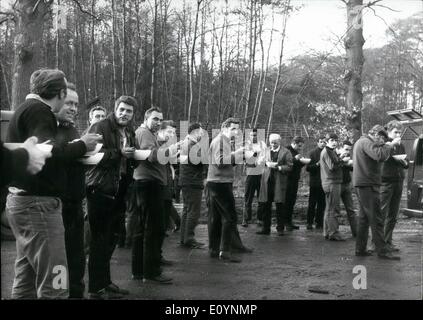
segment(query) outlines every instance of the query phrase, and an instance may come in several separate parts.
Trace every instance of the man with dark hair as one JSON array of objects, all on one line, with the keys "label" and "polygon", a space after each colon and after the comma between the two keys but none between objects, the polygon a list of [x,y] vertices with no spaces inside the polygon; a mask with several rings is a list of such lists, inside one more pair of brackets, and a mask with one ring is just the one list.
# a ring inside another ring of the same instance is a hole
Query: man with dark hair
[{"label": "man with dark hair", "polygon": [[287,183],[288,187],[286,191],[286,200],[285,221],[285,225],[288,231],[299,229],[299,227],[293,224],[292,220],[292,216],[294,211],[294,207],[296,202],[299,182],[301,175],[301,170],[305,163],[301,154],[301,152],[305,142],[303,138],[299,136],[295,136],[292,140],[291,144],[286,148],[291,152],[293,160],[293,166],[292,170],[288,174],[288,181]]},{"label": "man with dark hair", "polygon": [[[48,159],[42,170],[36,175],[18,175],[13,178],[6,204],[9,222],[16,239],[17,255],[15,266],[15,277],[12,292],[12,298],[16,299],[53,298],[68,298],[68,286],[55,286],[55,279],[58,275],[67,279],[67,264],[62,214],[62,203],[60,199],[65,192],[64,187],[66,178],[63,161],[71,161],[78,158],[95,147],[98,137],[91,135],[83,137],[80,141],[63,144],[56,141],[57,131],[57,121],[54,114],[62,108],[67,94],[67,83],[63,72],[58,70],[42,69],[34,72],[31,76],[31,93],[15,112],[10,122],[8,130],[8,142],[24,142],[28,137],[35,136],[39,142],[49,142],[53,144],[52,157]],[[61,274],[57,275],[57,269]]]},{"label": "man with dark hair", "polygon": [[162,232],[164,228],[163,213],[163,188],[168,184],[166,168],[160,161],[163,160],[159,155],[160,146],[157,137],[157,133],[163,120],[163,114],[159,108],[153,107],[145,111],[144,122],[136,131],[136,139],[137,149],[150,151],[149,155],[145,160],[139,161],[133,175],[135,182],[138,210],[138,222],[133,240],[132,253],[132,278],[135,280],[142,280],[145,282],[153,282],[163,284],[172,284],[172,279],[162,274],[162,271],[160,267],[161,261]]},{"label": "man with dark hair", "polygon": [[351,174],[350,174],[353,169],[353,161],[351,160],[352,144],[349,140],[344,140],[342,149],[339,152],[340,156],[343,161],[343,165],[342,169],[343,171],[343,175],[341,187],[341,199],[344,205],[347,215],[348,220],[350,225],[352,236],[356,238],[357,230],[357,218],[355,213],[353,200],[352,193]]},{"label": "man with dark hair", "polygon": [[[263,173],[265,169],[265,165],[258,165],[258,163],[250,163],[246,162],[245,166],[247,175],[245,183],[244,208],[243,215],[243,219],[242,226],[247,227],[251,221],[252,217],[252,203],[255,195],[257,192],[257,198],[259,197],[260,191],[261,178]],[[258,129],[254,128],[249,135],[250,140],[246,144],[248,149],[256,154],[256,158],[261,157],[265,150],[266,146],[264,141],[257,141],[257,130]],[[257,220],[260,221],[262,220],[263,207],[262,203],[258,201],[257,216]]]},{"label": "man with dark hair", "polygon": [[[195,228],[197,225],[201,210],[201,203],[204,185],[204,173],[206,166],[201,159],[201,149],[199,145],[204,140],[207,133],[204,131],[199,123],[191,123],[188,129],[188,135],[181,149],[181,160],[179,178],[179,183],[182,188],[183,206],[183,211],[181,225],[181,236],[180,241],[183,246],[190,248],[199,248],[204,245],[195,239]],[[191,153],[196,151],[195,147],[199,149],[195,155]]]},{"label": "man with dark hair", "polygon": [[383,161],[386,161],[393,154],[395,146],[400,144],[400,138],[394,138],[392,142],[386,143],[388,135],[382,126],[376,124],[365,137],[364,135],[354,144],[353,159],[354,168],[353,173],[353,184],[356,190],[360,206],[355,252],[357,256],[368,256],[372,254],[367,250],[367,246],[369,227],[370,226],[372,234],[372,239],[375,244],[377,253],[379,258],[394,260],[399,260],[401,257],[393,255],[384,238],[383,225],[384,219],[380,204],[381,166]]},{"label": "man with dark hair", "polygon": [[96,106],[92,108],[91,109],[89,112],[89,125],[91,125],[95,123],[105,119],[107,115],[107,109],[101,106]]},{"label": "man with dark hair", "polygon": [[110,266],[110,261],[119,238],[120,234],[125,228],[125,198],[128,187],[132,180],[135,139],[132,124],[132,119],[136,106],[135,99],[128,99],[120,97],[113,112],[105,120],[95,123],[88,131],[101,134],[103,138],[103,146],[100,152],[104,153],[100,162],[94,167],[87,170],[87,191],[88,215],[91,234],[90,253],[88,265],[89,279],[89,298],[94,299],[120,298],[129,293],[127,290],[121,289],[111,281]]},{"label": "man with dark hair", "polygon": [[343,164],[341,159],[337,154],[335,149],[336,149],[338,142],[338,137],[335,133],[326,134],[326,146],[322,151],[320,157],[320,168],[322,185],[326,198],[326,202],[324,220],[324,229],[323,231],[325,239],[335,241],[346,241],[339,233],[339,224],[336,216],[340,214],[340,200],[342,177],[342,166]]},{"label": "man with dark hair", "polygon": [[[84,247],[83,243],[84,239],[84,221],[82,205],[82,201],[85,197],[85,171],[83,165],[76,161],[69,161],[65,162],[66,178],[65,186],[66,190],[61,198],[63,205],[62,214],[65,231],[65,243],[69,274],[69,298],[83,298],[85,287],[84,283],[85,263]],[[67,94],[64,105],[55,115],[59,123],[56,139],[58,142],[64,144],[68,143],[81,138],[75,127],[75,119],[78,109],[79,98],[74,84],[68,82]]]},{"label": "man with dark hair", "polygon": [[238,136],[239,124],[239,120],[235,118],[229,118],[222,123],[220,133],[212,140],[209,151],[209,162],[207,180],[209,212],[208,219],[209,247],[211,257],[215,258],[219,258],[224,261],[235,262],[241,262],[241,260],[234,257],[231,253],[232,234],[236,227],[237,215],[235,207],[235,200],[233,194],[234,168],[238,156],[242,155],[244,151],[244,146],[232,152],[231,149],[231,138]]},{"label": "man with dark hair", "polygon": [[320,173],[320,156],[322,151],[326,145],[326,141],[324,136],[319,136],[317,143],[317,147],[310,151],[309,156],[311,160],[309,164],[306,166],[306,170],[310,173],[309,185],[310,189],[309,194],[309,199],[307,215],[307,230],[313,230],[313,222],[315,222],[316,229],[323,229],[323,219],[325,207],[325,194],[322,187],[322,183]]},{"label": "man with dark hair", "polygon": [[[393,243],[392,240],[393,231],[396,224],[399,211],[405,174],[405,169],[409,168],[407,159],[397,159],[392,156],[399,155],[405,155],[406,153],[404,145],[398,144],[393,146],[393,154],[382,165],[382,183],[380,188],[381,196],[381,209],[384,219],[385,217],[384,228],[384,239],[392,251],[400,251]],[[400,138],[403,131],[403,127],[402,123],[396,120],[392,120],[387,125],[387,132],[389,140],[391,141],[397,138]]]},{"label": "man with dark hair", "polygon": [[259,201],[264,203],[263,218],[263,229],[255,233],[265,235],[270,235],[271,229],[271,220],[272,204],[274,201],[276,205],[277,223],[277,232],[279,236],[284,236],[284,228],[283,215],[287,184],[287,175],[292,169],[293,164],[291,152],[281,145],[281,138],[279,134],[270,134],[269,137],[270,148],[266,149],[263,157],[258,161],[265,162],[266,168],[262,176],[260,190]]}]

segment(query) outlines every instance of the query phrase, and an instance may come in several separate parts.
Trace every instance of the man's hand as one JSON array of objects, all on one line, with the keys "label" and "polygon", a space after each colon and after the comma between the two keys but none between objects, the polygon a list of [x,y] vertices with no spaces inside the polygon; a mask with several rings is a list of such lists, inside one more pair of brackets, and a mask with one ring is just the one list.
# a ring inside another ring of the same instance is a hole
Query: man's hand
[{"label": "man's hand", "polygon": [[125,147],[127,148],[123,148],[122,147],[121,152],[124,157],[129,159],[130,158],[134,158],[135,150],[135,148],[133,147]]},{"label": "man's hand", "polygon": [[302,157],[302,155],[301,154],[297,154],[295,157],[296,160],[300,160]]},{"label": "man's hand", "polygon": [[38,141],[37,137],[34,136],[29,138],[23,143],[23,148],[27,150],[29,156],[28,159],[27,171],[31,174],[35,174],[41,171],[45,163],[46,159],[52,156],[51,152],[48,152],[40,150],[36,145]]},{"label": "man's hand", "polygon": [[102,138],[102,136],[98,134],[90,133],[87,134],[81,137],[81,140],[85,143],[87,151],[91,151],[95,150],[95,148],[99,140],[100,141]]}]

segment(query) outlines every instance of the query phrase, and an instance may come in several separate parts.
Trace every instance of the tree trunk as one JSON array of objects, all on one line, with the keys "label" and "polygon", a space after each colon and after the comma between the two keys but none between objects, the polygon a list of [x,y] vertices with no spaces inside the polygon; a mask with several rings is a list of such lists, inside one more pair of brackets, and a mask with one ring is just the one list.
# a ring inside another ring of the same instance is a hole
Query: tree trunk
[{"label": "tree trunk", "polygon": [[16,20],[14,44],[14,51],[15,53],[13,67],[12,92],[12,110],[14,110],[24,101],[25,97],[29,92],[29,81],[32,73],[41,66],[42,56],[41,52],[43,44],[40,40],[43,36],[45,15],[48,13],[50,4],[40,0],[35,7],[35,1],[27,0],[19,0],[16,4]]},{"label": "tree trunk", "polygon": [[363,95],[362,92],[362,83],[361,78],[364,61],[363,50],[363,46],[365,41],[363,37],[362,18],[362,10],[363,0],[349,0],[347,4],[347,32],[344,44],[346,49],[347,61],[347,69],[344,78],[347,88],[347,96],[346,101],[348,110],[351,112],[351,116],[349,120],[350,127],[353,132],[353,140],[356,141],[361,136],[362,132],[361,116]]},{"label": "tree trunk", "polygon": [[112,13],[112,53],[113,73],[113,99],[116,100],[118,95],[117,90],[118,85],[117,74],[117,70],[116,49],[116,13],[115,0],[112,0],[112,9],[111,7]]}]

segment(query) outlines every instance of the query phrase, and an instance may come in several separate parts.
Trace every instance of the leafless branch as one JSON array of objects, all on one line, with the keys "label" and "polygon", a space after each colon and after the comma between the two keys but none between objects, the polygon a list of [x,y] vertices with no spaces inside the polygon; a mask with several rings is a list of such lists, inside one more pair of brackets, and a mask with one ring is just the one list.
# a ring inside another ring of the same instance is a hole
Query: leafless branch
[{"label": "leafless branch", "polygon": [[78,0],[71,0],[72,2],[76,4],[81,12],[90,16],[98,21],[101,21],[101,19],[95,15],[94,15],[90,12],[84,9],[81,4]]}]

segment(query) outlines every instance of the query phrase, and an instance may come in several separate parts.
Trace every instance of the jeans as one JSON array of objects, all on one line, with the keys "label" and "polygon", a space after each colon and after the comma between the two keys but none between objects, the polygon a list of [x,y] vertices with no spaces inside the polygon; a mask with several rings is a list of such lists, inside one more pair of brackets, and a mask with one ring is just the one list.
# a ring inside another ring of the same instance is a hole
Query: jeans
[{"label": "jeans", "polygon": [[65,231],[65,239],[66,253],[69,271],[69,298],[82,298],[85,290],[84,277],[86,263],[84,249],[84,219],[82,205],[82,201],[63,201],[63,207],[62,214]]},{"label": "jeans", "polygon": [[162,187],[157,181],[135,181],[137,196],[137,211],[138,219],[133,240],[132,253],[132,274],[138,276],[143,276],[146,278],[152,278],[161,274],[160,268],[161,250],[161,246],[164,230],[164,219],[162,194]]},{"label": "jeans", "polygon": [[329,184],[328,186],[324,186],[323,188],[325,192],[326,199],[326,203],[324,219],[324,228],[323,232],[325,236],[329,236],[330,237],[337,233],[338,233],[339,224],[336,216],[340,214],[340,204],[341,184]]},{"label": "jeans", "polygon": [[[247,175],[245,185],[245,204],[243,214],[243,222],[250,221],[252,218],[252,203],[255,195],[257,192],[257,197],[259,197],[261,180],[261,175]],[[263,211],[262,204],[258,202],[257,215],[257,219],[262,221],[263,217]]]},{"label": "jeans", "polygon": [[321,186],[316,187],[314,186],[310,186],[309,199],[307,215],[307,224],[312,225],[314,221],[317,227],[323,227],[323,222],[325,207],[325,192]]},{"label": "jeans", "polygon": [[355,213],[353,200],[352,195],[352,188],[351,183],[343,183],[341,186],[341,198],[345,208],[350,226],[352,235],[355,237],[357,233],[357,218]]},{"label": "jeans", "polygon": [[218,183],[208,182],[207,186],[208,190],[208,201],[209,207],[208,222],[209,244],[209,249],[216,252],[220,250],[225,253],[231,252],[232,231],[236,228],[237,216],[235,205],[235,201],[232,188],[232,183]]},{"label": "jeans", "polygon": [[196,226],[197,226],[201,211],[201,204],[203,189],[199,188],[182,187],[183,205],[183,211],[181,223],[181,237],[180,241],[184,244],[187,244],[195,240],[195,233],[194,231]]},{"label": "jeans", "polygon": [[53,197],[21,196],[9,194],[6,202],[8,221],[16,239],[16,248],[17,254],[15,264],[15,274],[12,292],[12,299],[33,299],[38,298],[49,299],[68,298],[68,276],[65,246],[65,234],[61,212],[62,204],[60,199]]},{"label": "jeans", "polygon": [[380,190],[379,186],[370,186],[366,187],[356,187],[356,191],[360,206],[359,216],[358,217],[356,245],[356,252],[364,252],[367,247],[368,235],[370,226],[372,234],[372,239],[376,245],[376,250],[379,254],[384,253],[387,251],[383,230],[383,215],[380,204]]},{"label": "jeans", "polygon": [[383,216],[385,220],[384,229],[384,239],[388,244],[392,244],[392,238],[394,229],[396,224],[399,211],[402,193],[403,185],[403,180],[395,182],[382,183],[380,190],[381,202],[381,209]]}]

